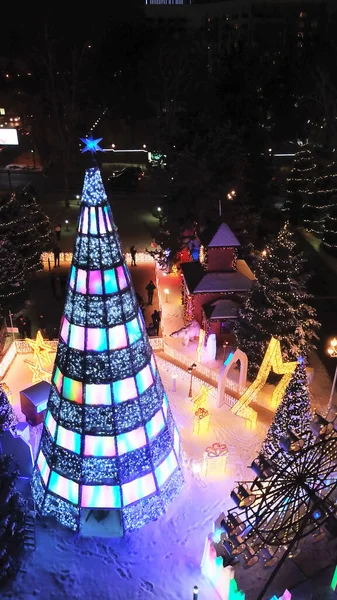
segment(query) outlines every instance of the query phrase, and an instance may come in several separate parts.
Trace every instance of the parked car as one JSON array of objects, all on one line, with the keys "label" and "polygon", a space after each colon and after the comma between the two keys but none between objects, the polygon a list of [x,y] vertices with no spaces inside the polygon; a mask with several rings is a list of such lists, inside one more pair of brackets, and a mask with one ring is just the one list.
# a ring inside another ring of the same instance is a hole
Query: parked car
[{"label": "parked car", "polygon": [[126,167],[119,171],[114,171],[108,180],[110,185],[113,189],[136,189],[144,176],[144,171],[139,167]]}]

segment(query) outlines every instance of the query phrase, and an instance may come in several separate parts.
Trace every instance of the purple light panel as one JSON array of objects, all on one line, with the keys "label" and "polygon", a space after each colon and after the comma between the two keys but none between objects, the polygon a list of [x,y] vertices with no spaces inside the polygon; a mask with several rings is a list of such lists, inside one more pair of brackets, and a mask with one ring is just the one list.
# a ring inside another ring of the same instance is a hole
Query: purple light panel
[{"label": "purple light panel", "polygon": [[95,294],[100,295],[103,293],[101,271],[99,270],[93,270],[95,271],[90,271],[88,272],[89,284],[89,294]]},{"label": "purple light panel", "polygon": [[82,486],[81,503],[82,508],[121,508],[121,501],[120,490],[119,486],[95,485],[96,486],[84,485]]},{"label": "purple light panel", "polygon": [[119,266],[116,270],[117,271],[117,275],[119,287],[120,291],[121,290],[125,289],[128,285],[127,277],[123,268],[123,266]]}]

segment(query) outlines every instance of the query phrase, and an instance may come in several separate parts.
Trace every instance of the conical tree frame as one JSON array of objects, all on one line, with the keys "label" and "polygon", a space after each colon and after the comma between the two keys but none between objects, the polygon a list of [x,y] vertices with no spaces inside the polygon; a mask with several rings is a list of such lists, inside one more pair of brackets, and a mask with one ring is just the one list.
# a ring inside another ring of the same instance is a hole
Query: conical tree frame
[{"label": "conical tree frame", "polygon": [[168,503],[176,497],[183,483],[180,440],[147,335],[144,320],[138,305],[110,209],[99,169],[95,167],[86,170],[72,266],[70,270],[66,302],[60,330],[58,348],[51,383],[51,389],[38,453],[32,480],[32,492],[40,513],[53,515],[64,525],[74,530],[80,529],[84,510],[119,510],[124,531],[134,530],[163,514]]}]

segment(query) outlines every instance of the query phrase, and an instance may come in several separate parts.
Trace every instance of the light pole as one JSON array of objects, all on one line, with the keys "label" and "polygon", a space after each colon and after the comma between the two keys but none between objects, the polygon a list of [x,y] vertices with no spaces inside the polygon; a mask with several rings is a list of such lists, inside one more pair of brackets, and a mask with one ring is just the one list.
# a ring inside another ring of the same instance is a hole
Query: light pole
[{"label": "light pole", "polygon": [[36,150],[32,149],[31,150],[33,161],[33,166],[34,170],[36,168],[35,155],[35,151]]},{"label": "light pole", "polygon": [[169,293],[169,289],[165,288],[164,290],[165,298],[165,302],[168,302]]},{"label": "light pole", "polygon": [[66,226],[66,230],[68,233],[69,229],[69,222],[66,218],[65,222]]},{"label": "light pole", "polygon": [[188,372],[190,375],[190,384],[188,397],[191,398],[192,398],[192,394],[193,376],[193,371],[196,369],[197,365],[196,363],[192,363],[192,365],[188,368]]},{"label": "light pole", "polygon": [[[331,358],[336,358],[337,356],[337,338],[332,338],[334,339],[330,340],[330,345],[328,349],[328,353]],[[337,376],[337,362],[336,365],[333,381],[330,395],[327,410],[330,411],[332,407],[333,396],[335,388]]]}]

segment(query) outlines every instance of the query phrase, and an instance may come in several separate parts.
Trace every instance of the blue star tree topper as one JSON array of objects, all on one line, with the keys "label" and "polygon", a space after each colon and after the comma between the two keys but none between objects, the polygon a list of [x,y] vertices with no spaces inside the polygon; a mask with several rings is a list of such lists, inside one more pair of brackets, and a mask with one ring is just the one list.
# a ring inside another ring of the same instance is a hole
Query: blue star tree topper
[{"label": "blue star tree topper", "polygon": [[98,151],[100,151],[104,152],[104,151],[99,145],[103,138],[102,137],[100,138],[94,139],[92,135],[90,137],[86,138],[80,138],[81,140],[84,144],[85,145],[81,152],[84,153],[88,151],[94,154]]}]

